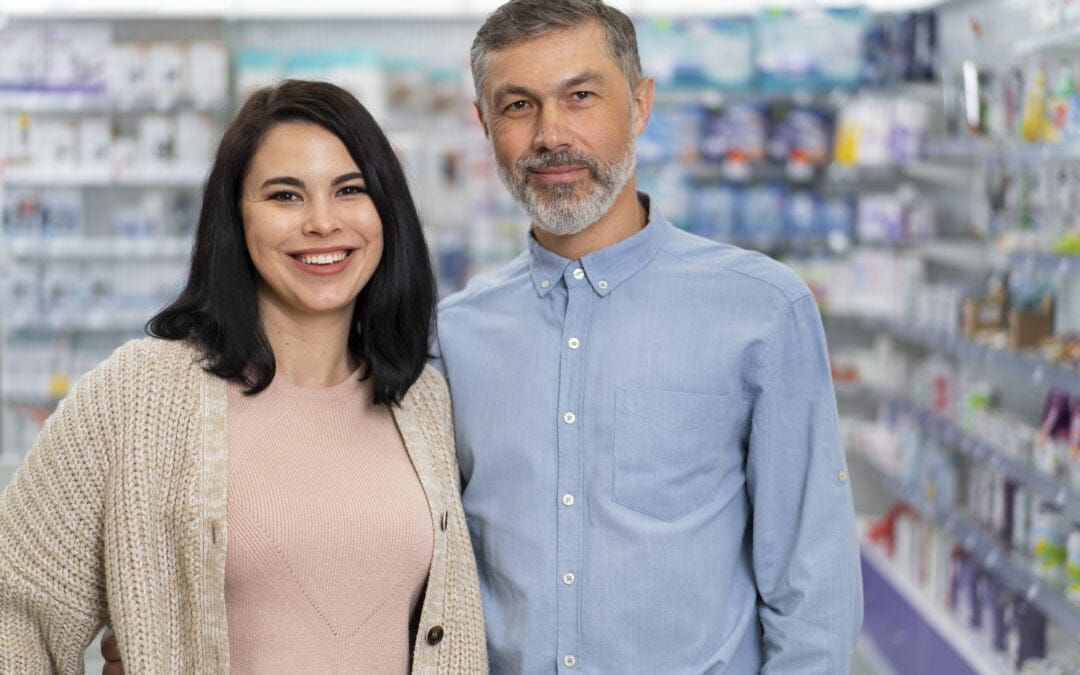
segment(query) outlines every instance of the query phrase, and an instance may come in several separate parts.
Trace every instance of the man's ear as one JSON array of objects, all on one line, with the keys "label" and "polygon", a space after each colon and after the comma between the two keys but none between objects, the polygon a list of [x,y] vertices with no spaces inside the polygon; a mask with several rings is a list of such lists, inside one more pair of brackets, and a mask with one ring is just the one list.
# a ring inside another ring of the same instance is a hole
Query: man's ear
[{"label": "man's ear", "polygon": [[473,103],[477,118],[483,130],[485,138],[491,139],[490,138],[484,115],[483,107],[479,101],[474,101]]},{"label": "man's ear", "polygon": [[643,77],[635,89],[633,101],[634,111],[634,132],[635,136],[640,135],[644,130],[650,117],[653,108],[655,88],[655,83],[653,77]]}]

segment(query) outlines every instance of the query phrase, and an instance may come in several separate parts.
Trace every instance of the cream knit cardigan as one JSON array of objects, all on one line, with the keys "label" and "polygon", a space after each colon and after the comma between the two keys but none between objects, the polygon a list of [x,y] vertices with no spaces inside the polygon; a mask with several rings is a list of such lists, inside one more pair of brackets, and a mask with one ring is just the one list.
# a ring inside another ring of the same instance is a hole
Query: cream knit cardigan
[{"label": "cream knit cardigan", "polygon": [[[0,673],[82,673],[84,649],[104,622],[117,632],[126,673],[223,673],[228,671],[224,570],[226,546],[227,420],[225,382],[200,368],[197,351],[184,343],[146,338],[128,343],[83,378],[51,416],[0,501]],[[434,531],[434,551],[414,652],[413,673],[487,673],[487,660],[476,568],[461,505],[448,392],[442,377],[429,366],[393,413],[428,500]]]}]

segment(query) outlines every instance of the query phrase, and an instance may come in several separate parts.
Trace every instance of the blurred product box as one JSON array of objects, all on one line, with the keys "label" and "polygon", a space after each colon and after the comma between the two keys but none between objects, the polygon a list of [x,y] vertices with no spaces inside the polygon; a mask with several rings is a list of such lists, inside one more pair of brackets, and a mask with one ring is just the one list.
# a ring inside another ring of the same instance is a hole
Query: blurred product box
[{"label": "blurred product box", "polygon": [[1052,302],[1047,296],[1036,310],[1022,310],[1014,307],[1009,310],[1007,325],[1007,343],[1010,348],[1019,350],[1036,346],[1044,339],[1053,336],[1053,311]]},{"label": "blurred product box", "polygon": [[969,298],[964,300],[961,311],[961,327],[963,335],[970,337],[984,330],[999,330],[1005,325],[1005,307],[1004,298],[1000,295],[987,298]]}]

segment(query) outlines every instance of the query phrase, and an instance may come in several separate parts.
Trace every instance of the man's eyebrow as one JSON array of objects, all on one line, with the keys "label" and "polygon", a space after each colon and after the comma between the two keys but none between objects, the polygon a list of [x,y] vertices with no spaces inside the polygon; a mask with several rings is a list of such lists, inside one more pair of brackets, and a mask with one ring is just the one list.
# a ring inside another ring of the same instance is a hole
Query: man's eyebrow
[{"label": "man's eyebrow", "polygon": [[569,78],[564,81],[561,86],[561,91],[599,80],[603,80],[603,75],[596,71],[588,70]]},{"label": "man's eyebrow", "polygon": [[[603,76],[600,72],[593,70],[587,70],[569,77],[562,81],[557,87],[559,91],[565,91],[594,81],[603,80]],[[493,93],[493,100],[497,101],[503,98],[512,96],[537,97],[535,91],[525,86],[513,84],[508,84],[498,87]]]}]

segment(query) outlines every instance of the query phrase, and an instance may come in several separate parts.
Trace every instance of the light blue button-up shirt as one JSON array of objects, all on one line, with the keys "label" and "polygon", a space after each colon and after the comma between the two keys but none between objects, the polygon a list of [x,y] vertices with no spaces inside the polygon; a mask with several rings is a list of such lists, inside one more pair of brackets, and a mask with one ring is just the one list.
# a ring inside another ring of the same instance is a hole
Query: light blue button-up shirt
[{"label": "light blue button-up shirt", "polygon": [[440,305],[438,346],[452,394],[465,509],[478,561],[492,669],[499,673],[846,673],[861,623],[862,601],[855,522],[823,332],[814,297],[794,272],[767,257],[677,231],[653,204],[646,227],[626,240],[571,262],[530,241],[529,249],[500,272],[476,279]]}]

